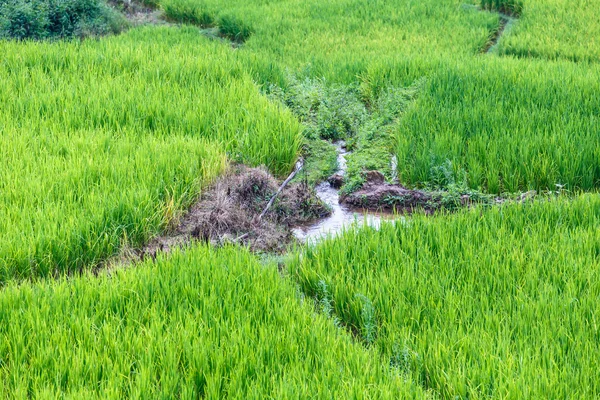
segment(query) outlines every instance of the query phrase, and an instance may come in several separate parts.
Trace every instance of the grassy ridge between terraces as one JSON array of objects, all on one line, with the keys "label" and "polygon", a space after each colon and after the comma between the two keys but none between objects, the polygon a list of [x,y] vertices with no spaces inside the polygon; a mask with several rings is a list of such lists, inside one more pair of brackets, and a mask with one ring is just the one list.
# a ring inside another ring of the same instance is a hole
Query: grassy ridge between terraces
[{"label": "grassy ridge between terraces", "polygon": [[291,271],[306,292],[315,295],[340,322],[346,325],[367,343],[380,350],[391,365],[399,369],[405,376],[447,398],[533,399],[538,398],[596,398],[600,393],[600,377],[596,363],[600,354],[599,305],[597,300],[600,293],[600,234],[597,228],[600,221],[600,199],[594,195],[583,195],[574,201],[558,200],[500,207],[487,210],[476,209],[453,215],[436,217],[415,216],[404,224],[384,225],[379,232],[369,229],[352,232],[309,249],[291,265]]},{"label": "grassy ridge between terraces", "polygon": [[201,246],[153,263],[145,263],[135,268],[116,271],[112,276],[87,276],[32,285],[8,286],[0,294],[0,318],[7,323],[0,325],[0,393],[7,398],[87,398],[117,399],[128,398],[180,399],[217,398],[253,399],[344,398],[425,398],[424,391],[382,366],[373,351],[364,349],[323,317],[314,313],[310,302],[303,305],[292,284],[281,279],[276,269],[263,267],[248,252],[235,248],[216,250]]},{"label": "grassy ridge between terraces", "polygon": [[123,244],[138,245],[163,228],[196,197],[201,187],[223,171],[226,157],[253,165],[266,164],[277,174],[285,174],[295,160],[299,143],[299,125],[293,116],[261,95],[249,76],[241,70],[229,50],[200,36],[195,29],[163,29],[138,29],[124,36],[98,41],[55,43],[24,43],[0,42],[0,51],[4,55],[0,65],[0,175],[0,281],[61,273],[88,267],[118,251]]}]

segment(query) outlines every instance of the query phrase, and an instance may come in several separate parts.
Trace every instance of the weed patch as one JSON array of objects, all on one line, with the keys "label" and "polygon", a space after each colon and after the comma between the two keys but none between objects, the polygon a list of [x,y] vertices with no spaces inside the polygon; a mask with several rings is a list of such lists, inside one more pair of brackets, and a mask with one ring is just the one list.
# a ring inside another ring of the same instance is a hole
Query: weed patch
[{"label": "weed patch", "polygon": [[[271,96],[281,101],[299,117],[303,125],[303,131],[308,143],[305,149],[305,157],[309,165],[310,179],[315,183],[326,178],[327,173],[331,174],[334,170],[332,166],[332,156],[325,156],[327,146],[322,141],[344,140],[349,151],[347,175],[343,180],[342,194],[349,194],[358,189],[365,183],[365,174],[370,171],[380,171],[390,180],[392,175],[391,166],[391,155],[394,143],[393,128],[399,115],[403,113],[416,95],[420,84],[416,83],[410,88],[389,88],[381,90],[377,95],[367,90],[367,85],[328,85],[325,81],[306,79],[301,81],[291,76],[285,89],[270,87]],[[311,162],[314,154],[321,159]]]}]

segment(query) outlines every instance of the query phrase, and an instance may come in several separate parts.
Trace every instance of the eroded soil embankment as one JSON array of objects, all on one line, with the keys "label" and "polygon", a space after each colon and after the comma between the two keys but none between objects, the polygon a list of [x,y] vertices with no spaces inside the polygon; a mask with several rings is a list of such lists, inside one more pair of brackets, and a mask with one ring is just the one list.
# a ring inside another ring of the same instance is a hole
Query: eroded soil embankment
[{"label": "eroded soil embankment", "polygon": [[380,172],[374,171],[369,171],[366,175],[366,181],[361,188],[354,192],[347,195],[341,196],[340,201],[350,207],[369,210],[394,211],[400,213],[411,212],[417,209],[422,209],[428,211],[432,211],[437,208],[434,201],[435,195],[424,191],[408,189],[398,184],[392,184],[385,182],[385,177]]},{"label": "eroded soil embankment", "polygon": [[276,198],[273,204],[261,219],[260,215],[279,188],[278,181],[264,168],[251,168],[241,165],[235,165],[211,187],[201,197],[179,221],[177,225],[165,234],[152,240],[142,249],[129,251],[128,261],[142,260],[146,258],[155,258],[158,253],[167,252],[174,248],[186,246],[195,241],[208,242],[217,246],[229,243],[235,243],[250,247],[253,251],[276,253],[283,252],[294,239],[291,228],[329,215],[330,211],[315,195],[314,190],[302,183],[293,183],[286,186]]}]

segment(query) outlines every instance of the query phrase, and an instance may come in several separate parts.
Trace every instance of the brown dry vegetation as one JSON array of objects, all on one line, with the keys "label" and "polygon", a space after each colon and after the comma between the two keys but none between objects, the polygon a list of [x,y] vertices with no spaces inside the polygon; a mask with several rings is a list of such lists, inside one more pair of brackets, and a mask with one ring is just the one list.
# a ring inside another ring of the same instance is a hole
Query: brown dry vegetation
[{"label": "brown dry vegetation", "polygon": [[187,245],[195,241],[208,242],[218,246],[229,243],[237,243],[259,252],[283,252],[294,240],[290,227],[303,224],[329,215],[330,211],[316,196],[313,189],[302,183],[294,183],[285,187],[262,220],[259,216],[279,186],[279,182],[264,168],[250,168],[243,165],[234,165],[210,188],[203,195],[178,222],[178,224],[164,235],[156,238],[143,248],[136,251],[129,250],[126,258],[133,259],[155,258],[158,252],[168,252],[173,248]]}]

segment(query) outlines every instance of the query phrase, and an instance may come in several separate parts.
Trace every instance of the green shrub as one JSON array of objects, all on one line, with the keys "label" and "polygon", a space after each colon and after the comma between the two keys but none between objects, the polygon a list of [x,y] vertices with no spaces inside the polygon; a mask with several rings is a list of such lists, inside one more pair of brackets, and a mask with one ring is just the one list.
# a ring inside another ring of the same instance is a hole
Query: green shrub
[{"label": "green shrub", "polygon": [[125,18],[99,0],[44,0],[40,1],[22,0],[14,0],[4,1],[0,0],[0,37],[9,38],[20,40],[31,39],[38,40],[45,39],[79,37],[116,33],[124,28]]},{"label": "green shrub", "polygon": [[49,23],[47,16],[46,4],[42,3],[34,3],[21,1],[8,2],[0,3],[0,37],[10,37],[18,39],[24,39],[30,37],[41,38],[46,36],[46,28]]}]

